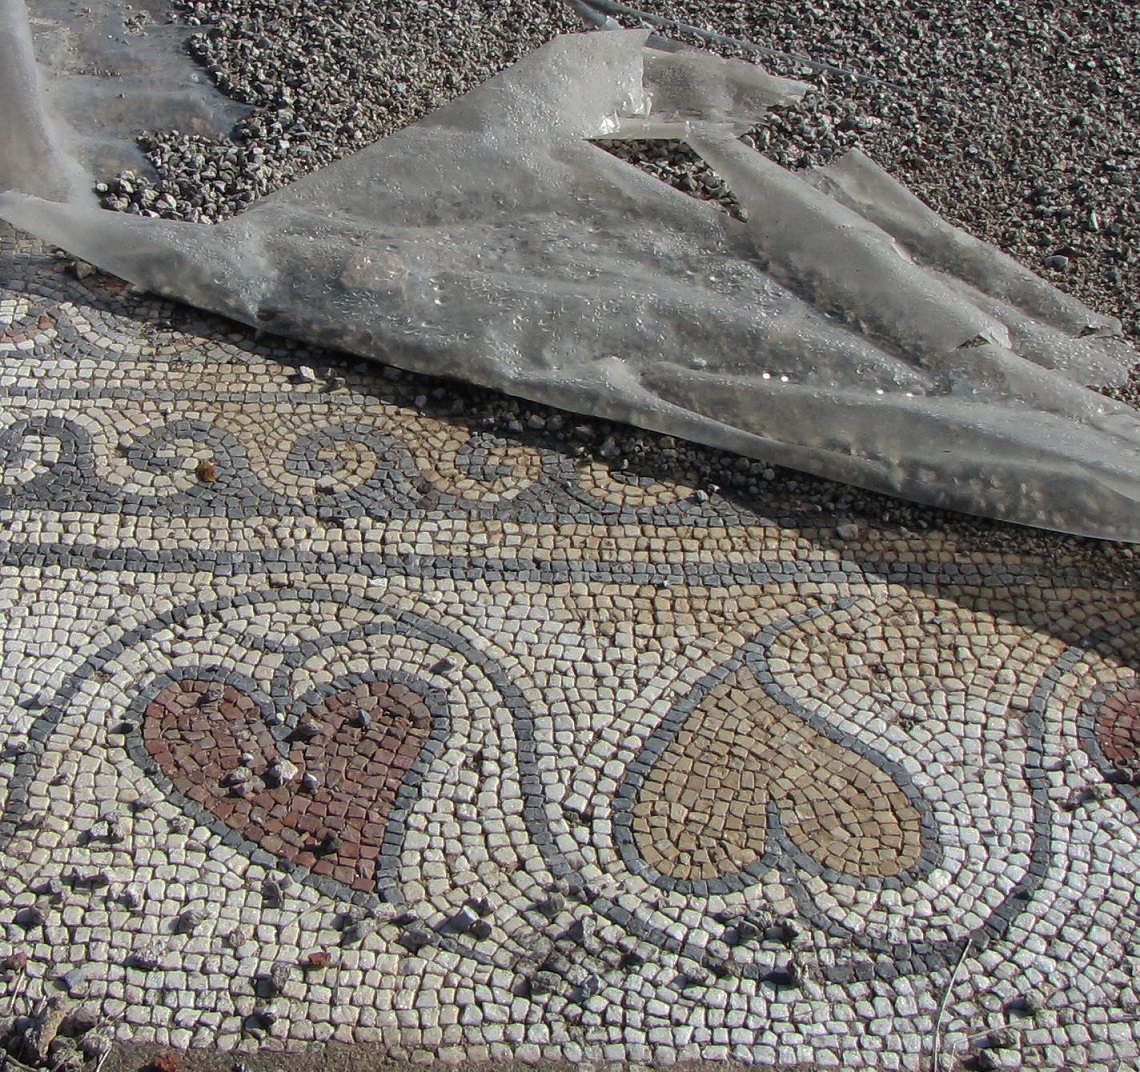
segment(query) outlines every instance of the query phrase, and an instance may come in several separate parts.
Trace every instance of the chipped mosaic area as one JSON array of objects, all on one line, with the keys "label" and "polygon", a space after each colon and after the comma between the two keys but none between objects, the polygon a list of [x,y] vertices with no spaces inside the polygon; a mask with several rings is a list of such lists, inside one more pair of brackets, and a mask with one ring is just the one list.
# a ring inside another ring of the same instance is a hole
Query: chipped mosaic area
[{"label": "chipped mosaic area", "polygon": [[1091,577],[1063,536],[984,549],[937,515],[907,507],[921,532],[850,519],[859,493],[827,489],[841,520],[820,517],[793,482],[763,465],[258,338],[50,257],[35,242],[0,232],[0,391],[0,605],[4,606],[0,773],[0,955],[28,952],[16,999],[49,993],[60,979],[124,1040],[243,1051],[323,1040],[381,1044],[413,1058],[668,1062],[700,1058],[825,1067],[927,1068],[934,1052],[1003,1067],[1109,1069],[1138,1055],[1135,834],[1140,774],[1140,597],[1128,569]]}]

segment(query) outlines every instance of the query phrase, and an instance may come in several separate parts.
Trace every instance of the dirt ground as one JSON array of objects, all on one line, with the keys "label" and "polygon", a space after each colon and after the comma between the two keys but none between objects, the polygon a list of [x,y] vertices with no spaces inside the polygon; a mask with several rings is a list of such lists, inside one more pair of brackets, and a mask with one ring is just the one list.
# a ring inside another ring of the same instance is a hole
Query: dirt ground
[{"label": "dirt ground", "polygon": [[[287,1053],[267,1048],[255,1054],[235,1054],[203,1049],[194,1049],[178,1054],[161,1047],[137,1045],[117,1045],[108,1056],[100,1072],[411,1072],[425,1067],[423,1063],[393,1056],[386,1047],[379,1045],[314,1044],[305,1050]],[[615,1072],[631,1067],[623,1063],[589,1062],[579,1065],[550,1061],[529,1064],[521,1062],[476,1062],[446,1063],[438,1060],[435,1065],[450,1072],[564,1072],[572,1068],[580,1072]],[[737,1062],[680,1062],[669,1067],[675,1072],[738,1072],[753,1067]],[[817,1066],[779,1066],[779,1072],[817,1072]],[[180,1063],[165,1063],[171,1058]]]}]

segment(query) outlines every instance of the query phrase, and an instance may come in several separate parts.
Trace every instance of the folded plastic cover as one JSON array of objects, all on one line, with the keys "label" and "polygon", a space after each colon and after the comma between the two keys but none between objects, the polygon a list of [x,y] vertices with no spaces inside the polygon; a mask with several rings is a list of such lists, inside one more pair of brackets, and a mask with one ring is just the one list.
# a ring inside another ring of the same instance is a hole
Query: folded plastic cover
[{"label": "folded plastic cover", "polygon": [[[857,152],[822,170],[790,172],[744,146],[735,135],[773,104],[794,99],[805,88],[746,64],[699,53],[647,51],[645,31],[616,31],[561,37],[433,115],[257,202],[227,222],[213,225],[162,221],[100,210],[90,192],[96,163],[127,154],[126,127],[153,127],[155,100],[175,112],[178,93],[149,98],[134,117],[132,84],[166,77],[185,97],[182,129],[226,126],[227,106],[179,59],[155,68],[165,38],[148,38],[130,78],[103,61],[103,76],[126,88],[104,132],[91,101],[108,97],[98,84],[67,71],[26,31],[25,8],[15,0],[0,0],[0,81],[10,120],[0,137],[0,217],[145,288],[245,322],[421,372],[455,377],[551,405],[631,423],[923,503],[1090,536],[1140,541],[1140,413],[1085,386],[1119,382],[1139,356],[1118,339],[1119,323],[1090,311],[996,250],[946,223]],[[682,138],[718,173],[748,212],[745,223],[658,181],[591,143],[609,137]]]}]

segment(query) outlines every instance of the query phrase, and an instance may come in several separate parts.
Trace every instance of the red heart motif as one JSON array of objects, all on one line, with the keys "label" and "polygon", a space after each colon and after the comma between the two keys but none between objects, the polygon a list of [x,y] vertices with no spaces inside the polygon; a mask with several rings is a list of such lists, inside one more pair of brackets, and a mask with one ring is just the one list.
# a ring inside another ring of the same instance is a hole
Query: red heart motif
[{"label": "red heart motif", "polygon": [[[372,892],[388,819],[405,778],[431,734],[431,716],[423,697],[408,685],[393,681],[373,681],[340,691],[312,707],[297,725],[309,728],[304,740],[295,732],[283,746],[271,733],[255,700],[233,685],[186,677],[167,686],[147,705],[142,728],[143,745],[175,787],[245,838],[273,854],[360,891]],[[279,785],[270,767],[277,761],[287,760],[298,770]],[[307,788],[306,773],[316,781]]]},{"label": "red heart motif", "polygon": [[1096,738],[1101,750],[1108,761],[1118,767],[1132,769],[1140,768],[1140,684],[1135,684],[1128,688],[1115,692],[1103,703],[1096,716]]}]

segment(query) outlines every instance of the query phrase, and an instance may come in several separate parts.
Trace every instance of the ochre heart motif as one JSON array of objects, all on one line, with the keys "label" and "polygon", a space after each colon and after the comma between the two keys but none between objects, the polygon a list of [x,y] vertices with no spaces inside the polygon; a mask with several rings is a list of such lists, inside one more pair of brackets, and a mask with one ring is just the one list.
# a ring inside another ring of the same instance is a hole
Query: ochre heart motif
[{"label": "ochre heart motif", "polygon": [[741,667],[703,697],[646,775],[632,809],[632,829],[642,859],[665,877],[687,881],[705,880],[737,873],[761,857],[768,846],[768,806],[775,803],[787,839],[822,865],[855,877],[896,875],[917,863],[921,852],[921,820],[917,810],[893,778],[865,756],[830,739],[772,698],[748,668]]},{"label": "ochre heart motif", "polygon": [[[334,879],[355,890],[372,893],[388,820],[401,786],[431,734],[431,716],[423,697],[407,685],[393,681],[373,681],[341,691],[310,708],[304,720],[320,727],[320,734],[301,741],[295,734],[283,745],[273,736],[256,701],[234,686],[187,677],[169,685],[147,705],[142,730],[144,747],[181,793],[202,805],[233,830],[270,853]],[[297,767],[296,775],[278,786],[268,769],[281,758]],[[303,782],[306,772],[316,780],[308,790]]]}]

